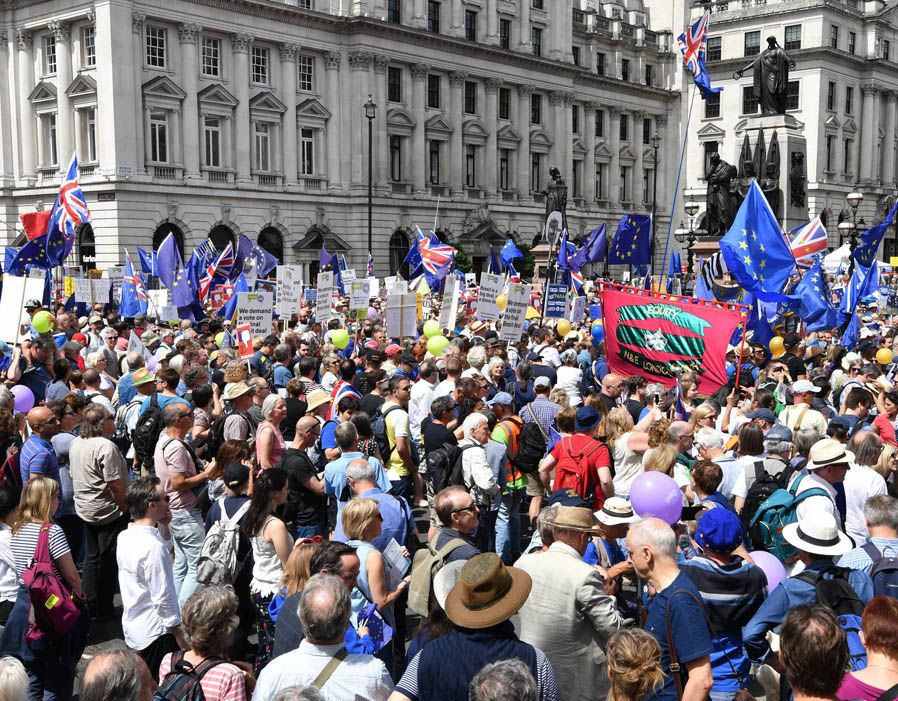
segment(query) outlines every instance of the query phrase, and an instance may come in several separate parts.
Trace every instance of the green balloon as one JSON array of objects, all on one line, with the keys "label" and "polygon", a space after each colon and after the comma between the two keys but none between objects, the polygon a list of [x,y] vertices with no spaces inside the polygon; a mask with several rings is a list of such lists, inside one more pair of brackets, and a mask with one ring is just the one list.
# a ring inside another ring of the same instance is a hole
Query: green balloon
[{"label": "green balloon", "polygon": [[440,334],[441,330],[438,321],[434,319],[430,319],[424,323],[423,330],[423,335],[429,339],[436,336]]},{"label": "green balloon", "polygon": [[215,337],[215,340],[216,344],[219,348],[221,347],[225,337],[225,333],[223,330],[222,332],[218,332]]},{"label": "green balloon", "polygon": [[339,349],[344,349],[349,343],[349,333],[344,329],[337,329],[332,333],[331,338],[334,345]]},{"label": "green balloon", "polygon": [[450,342],[444,335],[437,335],[430,338],[427,343],[427,350],[435,357],[440,357],[443,353]]},{"label": "green balloon", "polygon": [[41,334],[49,332],[51,328],[52,316],[49,311],[43,310],[35,314],[32,319],[32,325],[35,330],[36,331]]}]

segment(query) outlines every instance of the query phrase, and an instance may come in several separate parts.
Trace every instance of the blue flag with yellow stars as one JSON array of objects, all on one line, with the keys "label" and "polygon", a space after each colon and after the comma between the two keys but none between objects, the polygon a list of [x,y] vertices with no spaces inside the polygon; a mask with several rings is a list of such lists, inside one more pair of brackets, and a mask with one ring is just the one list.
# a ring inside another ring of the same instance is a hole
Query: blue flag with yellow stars
[{"label": "blue flag with yellow stars", "polygon": [[749,191],[738,211],[730,229],[720,241],[721,254],[730,272],[738,283],[761,299],[767,301],[780,301],[789,299],[781,292],[795,266],[795,259],[779,225],[756,181],[752,181]]},{"label": "blue flag with yellow stars", "polygon": [[20,276],[25,275],[26,267],[33,266],[47,269],[53,267],[48,258],[45,242],[43,237],[40,237],[28,242],[11,257],[9,256],[10,247],[7,247],[6,266],[6,272],[13,275]]},{"label": "blue flag with yellow stars", "polygon": [[646,215],[628,214],[621,217],[614,239],[608,254],[608,264],[648,264],[650,260],[651,232],[651,217]]},{"label": "blue flag with yellow stars", "polygon": [[832,329],[838,325],[837,310],[832,306],[831,296],[826,274],[822,270],[822,262],[819,256],[815,262],[798,283],[792,294],[800,300],[797,311],[809,331],[817,331],[825,329]]},{"label": "blue flag with yellow stars", "polygon": [[883,221],[864,232],[861,236],[861,245],[856,248],[851,254],[857,262],[865,267],[869,267],[875,259],[878,248],[884,236],[887,229],[893,222],[898,206],[898,200]]}]

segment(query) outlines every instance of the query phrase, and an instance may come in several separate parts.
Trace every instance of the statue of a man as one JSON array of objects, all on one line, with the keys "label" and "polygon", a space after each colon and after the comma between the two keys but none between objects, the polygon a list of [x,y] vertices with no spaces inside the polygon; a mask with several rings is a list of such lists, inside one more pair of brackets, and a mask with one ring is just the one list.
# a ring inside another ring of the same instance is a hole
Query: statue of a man
[{"label": "statue of a man", "polygon": [[753,72],[753,94],[760,104],[762,115],[766,116],[786,113],[786,101],[789,71],[795,69],[795,63],[784,49],[779,46],[775,37],[767,37],[768,46],[751,64],[733,73],[733,78],[737,79],[742,77],[745,71],[751,68]]},{"label": "statue of a man", "polygon": [[707,193],[706,198],[709,229],[709,235],[720,236],[726,234],[732,224],[735,213],[734,203],[730,192],[731,182],[736,174],[736,169],[715,153],[710,156],[710,167],[707,174]]},{"label": "statue of a man", "polygon": [[777,175],[777,165],[772,162],[768,162],[766,166],[766,175],[760,183],[762,191],[769,204],[774,215],[779,222],[782,218],[781,205],[782,198]]}]

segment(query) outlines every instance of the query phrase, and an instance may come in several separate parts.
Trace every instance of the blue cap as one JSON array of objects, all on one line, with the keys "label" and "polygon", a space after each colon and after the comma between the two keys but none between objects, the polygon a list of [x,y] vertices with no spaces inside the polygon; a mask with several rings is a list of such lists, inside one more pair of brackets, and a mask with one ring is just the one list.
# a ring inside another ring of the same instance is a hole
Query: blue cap
[{"label": "blue cap", "polygon": [[489,406],[493,406],[496,404],[500,404],[506,406],[513,406],[513,399],[509,393],[505,392],[498,392],[493,398],[485,403]]},{"label": "blue cap", "polygon": [[751,420],[760,419],[772,425],[776,423],[776,415],[769,409],[763,408],[759,408],[747,414],[747,418]]},{"label": "blue cap", "polygon": [[572,488],[559,488],[552,492],[549,499],[549,506],[559,504],[563,506],[584,507],[589,505],[578,492]]},{"label": "blue cap", "polygon": [[601,417],[597,410],[591,406],[582,406],[577,411],[575,421],[575,429],[579,432],[587,432],[592,430],[599,422]]},{"label": "blue cap", "polygon": [[742,541],[742,528],[740,519],[736,513],[724,507],[714,507],[704,513],[699,519],[695,536],[695,542],[704,549],[719,553],[731,553]]}]

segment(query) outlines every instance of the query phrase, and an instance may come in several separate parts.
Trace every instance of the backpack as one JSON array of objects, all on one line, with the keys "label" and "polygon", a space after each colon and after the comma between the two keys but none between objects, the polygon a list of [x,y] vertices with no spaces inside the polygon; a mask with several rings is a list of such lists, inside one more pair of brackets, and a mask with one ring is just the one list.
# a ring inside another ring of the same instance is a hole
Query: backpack
[{"label": "backpack", "polygon": [[849,662],[851,671],[863,670],[867,665],[866,650],[861,642],[859,635],[864,604],[859,598],[848,580],[849,569],[838,567],[826,570],[834,572],[834,576],[830,579],[822,577],[823,572],[805,570],[794,577],[814,586],[816,593],[816,603],[827,606],[833,610],[838,619],[840,625],[846,634],[850,657]]},{"label": "backpack", "polygon": [[462,455],[464,451],[475,446],[469,445],[460,447],[456,444],[444,443],[441,447],[427,453],[425,460],[426,470],[423,477],[432,485],[434,495],[448,487],[463,484]]},{"label": "backpack", "polygon": [[171,663],[171,671],[161,680],[153,697],[154,701],[205,701],[205,696],[201,686],[201,679],[212,668],[228,661],[220,658],[211,658],[204,660],[195,667],[183,658],[185,654],[180,650],[172,654]]},{"label": "backpack", "polygon": [[831,499],[830,493],[821,488],[815,487],[796,495],[801,481],[808,475],[799,475],[791,489],[777,489],[761,505],[749,523],[749,531],[756,527],[762,548],[774,555],[785,564],[794,562],[798,555],[796,548],[786,541],[782,534],[784,526],[797,522],[797,506],[804,500],[813,496],[824,496]]},{"label": "backpack", "polygon": [[373,417],[371,422],[373,436],[379,449],[384,465],[388,462],[393,449],[390,444],[387,434],[386,421],[386,416],[393,411],[402,408],[397,405],[389,407],[385,412],[381,412],[381,408],[378,408]]},{"label": "backpack", "polygon": [[140,416],[131,434],[131,440],[139,462],[150,474],[155,474],[153,456],[156,444],[164,428],[163,413],[158,403],[158,394],[153,393],[148,407]]},{"label": "backpack", "polygon": [[426,617],[429,612],[432,596],[432,587],[433,579],[446,563],[447,558],[454,550],[467,544],[462,538],[452,538],[437,551],[436,542],[439,534],[435,534],[428,542],[426,547],[415,553],[411,569],[411,580],[409,588],[408,605],[415,613]]},{"label": "backpack", "polygon": [[875,596],[888,596],[892,598],[898,598],[898,557],[885,557],[872,542],[864,544],[863,549],[873,562],[870,576],[873,582]]},{"label": "backpack", "polygon": [[576,455],[572,454],[573,446],[570,437],[561,441],[561,457],[557,460],[553,489],[569,488],[573,489],[585,500],[591,502],[594,496],[593,490],[588,489],[588,458],[604,444],[599,441],[595,441],[595,445],[586,453]]},{"label": "backpack", "polygon": [[755,473],[755,480],[747,492],[740,516],[744,528],[748,530],[752,550],[764,550],[764,543],[758,528],[751,526],[752,520],[760,507],[777,491],[786,487],[788,483],[783,481],[780,476],[773,476],[763,469],[763,459],[754,461]]},{"label": "backpack", "polygon": [[240,521],[249,509],[250,500],[241,505],[233,517],[228,517],[224,505],[225,497],[221,497],[218,501],[221,515],[219,520],[211,526],[203,541],[196,567],[196,582],[201,585],[232,585],[246,560],[238,560],[237,554],[240,542]]},{"label": "backpack", "polygon": [[322,473],[329,462],[325,454],[325,451],[322,445],[321,435],[328,424],[338,423],[334,420],[327,420],[321,429],[321,432],[312,447],[308,449],[307,454],[317,473]]},{"label": "backpack", "polygon": [[17,449],[16,451],[7,456],[0,467],[0,486],[5,486],[12,487],[20,493],[23,488],[19,462],[20,453]]},{"label": "backpack", "polygon": [[42,638],[47,634],[60,638],[66,635],[78,622],[82,614],[71,594],[55,572],[48,544],[50,524],[41,524],[37,543],[28,568],[22,573],[22,582],[27,590],[30,604],[29,617],[29,627],[25,636],[26,642],[34,642]]},{"label": "backpack", "polygon": [[249,420],[243,413],[232,408],[225,411],[216,419],[212,423],[209,430],[209,436],[205,445],[207,451],[206,454],[210,459],[214,459],[225,440],[223,436],[227,419],[234,414],[238,414],[246,421],[249,428],[248,436],[252,435],[251,426]]},{"label": "backpack", "polygon": [[[517,450],[513,455],[509,452],[508,460],[515,469],[525,474],[535,474],[538,470],[539,464],[546,452],[548,443],[541,428],[535,420],[524,424],[520,419],[510,417],[500,421],[498,425],[502,426],[507,421],[519,429],[517,445]],[[510,430],[503,426],[506,432],[513,443],[513,438]],[[531,416],[534,416],[531,407]]]}]

